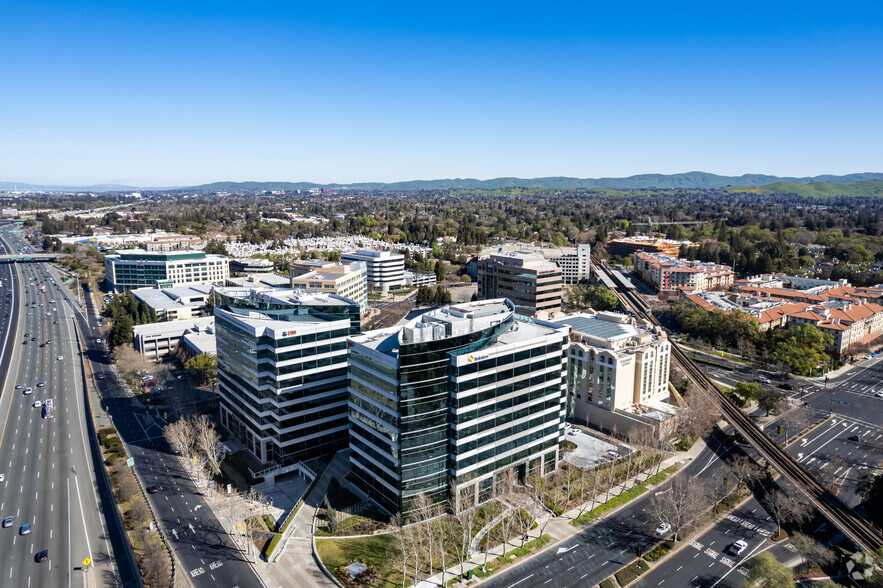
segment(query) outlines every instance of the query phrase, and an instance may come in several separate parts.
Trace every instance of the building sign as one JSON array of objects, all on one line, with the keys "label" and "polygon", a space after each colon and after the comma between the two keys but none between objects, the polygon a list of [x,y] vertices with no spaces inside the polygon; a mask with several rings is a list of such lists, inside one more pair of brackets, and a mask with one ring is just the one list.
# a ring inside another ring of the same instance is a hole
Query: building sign
[{"label": "building sign", "polygon": [[293,330],[289,331],[283,331],[281,334],[281,336],[292,336],[296,335],[297,331],[296,330]]},{"label": "building sign", "polygon": [[490,356],[488,355],[483,355],[479,356],[473,355],[469,355],[468,358],[468,362],[471,363],[474,361],[478,361],[486,359]]}]

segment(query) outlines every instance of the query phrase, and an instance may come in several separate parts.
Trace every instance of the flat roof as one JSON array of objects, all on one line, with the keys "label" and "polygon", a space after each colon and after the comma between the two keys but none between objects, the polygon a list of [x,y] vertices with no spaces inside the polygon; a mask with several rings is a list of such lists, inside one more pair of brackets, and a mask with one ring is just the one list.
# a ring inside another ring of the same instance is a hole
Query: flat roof
[{"label": "flat roof", "polygon": [[640,333],[637,328],[629,322],[621,323],[600,318],[596,315],[592,315],[581,313],[574,315],[570,315],[552,320],[552,322],[568,325],[576,332],[600,339],[610,341],[614,341],[636,336]]}]

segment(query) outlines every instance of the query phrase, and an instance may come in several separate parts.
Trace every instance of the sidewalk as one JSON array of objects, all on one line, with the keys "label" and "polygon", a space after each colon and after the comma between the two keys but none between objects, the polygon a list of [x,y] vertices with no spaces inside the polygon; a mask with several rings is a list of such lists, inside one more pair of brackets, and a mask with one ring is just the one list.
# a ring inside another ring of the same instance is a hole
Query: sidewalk
[{"label": "sidewalk", "polygon": [[[560,543],[582,532],[586,526],[576,527],[570,524],[582,512],[587,512],[605,503],[606,500],[594,500],[586,509],[574,508],[555,518],[549,513],[540,518],[536,529],[529,533],[525,542],[539,537],[539,529],[543,529],[544,533],[550,536],[551,540],[541,551],[555,547]],[[659,470],[661,471],[671,466],[682,464],[696,458],[707,446],[700,438],[687,453],[674,455],[662,461]],[[651,472],[644,472],[624,483],[616,486],[605,496],[611,499],[621,494],[624,490],[629,489],[639,482],[643,482],[651,476]],[[491,549],[487,558],[487,562],[521,546],[521,540],[518,538],[496,546]],[[476,551],[470,559],[462,565],[463,572],[484,566],[485,559],[483,551]],[[416,588],[431,588],[443,586],[441,574],[437,574],[418,583]],[[448,567],[443,581],[448,582],[461,573],[461,565]],[[605,513],[591,524],[594,524],[614,514],[629,503],[628,503]],[[522,564],[540,552],[516,560],[515,566]],[[543,528],[545,521],[549,521],[547,525]],[[482,579],[474,577],[479,583]],[[617,570],[611,569],[611,574]],[[511,565],[505,569],[511,569]]]}]

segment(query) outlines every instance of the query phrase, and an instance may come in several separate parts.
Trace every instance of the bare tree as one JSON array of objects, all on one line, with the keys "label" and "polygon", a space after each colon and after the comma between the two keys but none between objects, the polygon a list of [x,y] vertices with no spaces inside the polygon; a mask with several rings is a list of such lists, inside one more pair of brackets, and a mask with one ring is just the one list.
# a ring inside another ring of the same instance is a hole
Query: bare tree
[{"label": "bare tree", "polygon": [[395,555],[397,563],[400,563],[402,568],[402,584],[403,588],[407,584],[408,572],[408,564],[411,554],[411,539],[409,531],[404,528],[401,514],[398,513],[390,519],[389,527],[393,541],[394,548],[389,553]]},{"label": "bare tree", "polygon": [[809,516],[810,512],[807,505],[777,487],[767,495],[764,504],[767,510],[776,522],[777,526],[776,536],[781,535],[781,527],[783,523],[792,522],[799,522],[804,520]]},{"label": "bare tree", "polygon": [[152,588],[159,588],[171,585],[170,565],[169,558],[163,548],[161,540],[154,532],[144,530],[141,537],[143,546],[142,551],[141,565],[143,577],[146,585]]},{"label": "bare tree", "polygon": [[166,425],[163,430],[163,435],[166,440],[173,450],[180,452],[180,454],[186,461],[189,467],[192,463],[194,452],[196,448],[196,437],[192,421],[189,419],[182,418],[174,422]]},{"label": "bare tree", "polygon": [[221,440],[214,423],[206,417],[203,417],[195,419],[195,435],[196,445],[199,450],[205,457],[207,463],[215,475],[220,474],[220,466],[226,454],[223,447]]},{"label": "bare tree", "polygon": [[149,519],[150,517],[150,511],[143,497],[138,496],[133,499],[131,505],[130,514],[135,528],[142,528]]},{"label": "bare tree", "polygon": [[728,465],[730,470],[737,480],[739,484],[750,485],[763,477],[764,473],[763,469],[752,459],[745,455],[740,453],[735,456]]},{"label": "bare tree", "polygon": [[116,363],[118,371],[122,374],[124,378],[140,373],[152,373],[154,367],[153,364],[144,359],[140,352],[134,349],[131,344],[124,344],[116,347],[112,353],[112,357]]},{"label": "bare tree", "polygon": [[[465,575],[464,565],[470,554],[475,524],[478,512],[478,508],[474,506],[474,502],[463,500],[462,492],[456,482],[452,480],[449,502],[449,509],[453,514],[456,522],[455,533],[456,539],[454,543],[460,569],[460,577]],[[475,486],[467,486],[464,492],[475,491]]]},{"label": "bare tree", "polygon": [[708,392],[693,385],[688,395],[685,399],[688,407],[679,413],[677,429],[679,434],[692,438],[700,437],[709,434],[715,422],[719,419],[720,411]]},{"label": "bare tree", "polygon": [[649,502],[650,511],[658,518],[659,522],[668,522],[674,532],[674,540],[677,541],[680,530],[690,521],[692,517],[701,512],[709,505],[711,492],[706,484],[698,479],[681,474],[674,477],[665,489],[655,492]]}]

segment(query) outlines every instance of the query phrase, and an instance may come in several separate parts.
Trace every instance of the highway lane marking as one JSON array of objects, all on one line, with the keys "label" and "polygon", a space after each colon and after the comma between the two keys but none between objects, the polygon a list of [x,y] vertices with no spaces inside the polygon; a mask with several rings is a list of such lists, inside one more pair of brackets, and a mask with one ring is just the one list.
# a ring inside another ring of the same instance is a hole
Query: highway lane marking
[{"label": "highway lane marking", "polygon": [[530,574],[530,575],[508,586],[507,588],[512,588],[534,576],[534,574]]}]

